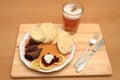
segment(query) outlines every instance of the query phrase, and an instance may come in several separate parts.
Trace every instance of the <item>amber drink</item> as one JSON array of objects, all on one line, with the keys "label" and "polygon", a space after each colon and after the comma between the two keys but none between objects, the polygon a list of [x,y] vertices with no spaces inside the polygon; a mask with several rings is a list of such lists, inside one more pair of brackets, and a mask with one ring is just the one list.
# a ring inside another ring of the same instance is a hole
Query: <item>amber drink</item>
[{"label": "amber drink", "polygon": [[63,12],[63,17],[64,25],[64,29],[70,33],[71,34],[72,34],[76,33],[79,25],[80,20],[83,10],[83,6],[80,4],[75,3],[71,2],[67,2],[69,3],[65,3],[62,8]]}]

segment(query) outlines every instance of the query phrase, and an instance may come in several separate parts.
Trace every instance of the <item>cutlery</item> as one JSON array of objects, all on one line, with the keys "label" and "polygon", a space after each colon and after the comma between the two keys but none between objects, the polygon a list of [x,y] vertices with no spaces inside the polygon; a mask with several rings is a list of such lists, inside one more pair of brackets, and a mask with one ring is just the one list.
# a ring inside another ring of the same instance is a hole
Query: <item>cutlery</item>
[{"label": "cutlery", "polygon": [[76,71],[79,72],[82,70],[83,70],[83,69],[87,63],[96,51],[100,48],[102,47],[100,46],[102,46],[104,42],[104,38],[103,38],[99,41],[98,45],[97,43],[95,47],[85,60],[78,66]]},{"label": "cutlery", "polygon": [[80,57],[76,62],[74,65],[75,68],[79,66],[80,64],[80,63],[88,51],[92,45],[96,44],[97,41],[100,35],[99,33],[95,33],[91,39],[89,43],[89,45],[85,50]]}]

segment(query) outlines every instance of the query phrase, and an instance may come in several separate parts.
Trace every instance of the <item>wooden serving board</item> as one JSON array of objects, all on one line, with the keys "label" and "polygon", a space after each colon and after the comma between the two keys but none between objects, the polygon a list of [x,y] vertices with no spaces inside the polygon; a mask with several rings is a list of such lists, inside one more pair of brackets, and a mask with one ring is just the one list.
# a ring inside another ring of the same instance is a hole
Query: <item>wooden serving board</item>
[{"label": "wooden serving board", "polygon": [[[15,52],[13,62],[11,73],[11,75],[13,78],[17,78],[34,77],[62,77],[79,76],[105,76],[112,75],[112,71],[111,67],[107,53],[105,46],[104,44],[92,57],[88,63],[85,67],[81,72],[77,73],[75,67],[74,69],[74,64],[78,58],[87,47],[90,40],[94,33],[99,32],[101,35],[100,37],[102,37],[101,31],[100,28],[101,27],[97,24],[80,24],[78,29],[77,34],[73,35],[72,36],[74,40],[76,49],[75,55],[73,59],[66,67],[59,71],[50,73],[43,73],[32,70],[26,67],[24,63],[20,60],[19,55],[19,44],[21,40],[25,33],[29,32],[32,26],[36,25],[34,24],[21,24],[19,30],[17,41],[15,49]],[[55,26],[60,27],[64,26],[61,24],[55,24]],[[90,52],[94,47],[93,45],[88,53],[90,53]]]}]

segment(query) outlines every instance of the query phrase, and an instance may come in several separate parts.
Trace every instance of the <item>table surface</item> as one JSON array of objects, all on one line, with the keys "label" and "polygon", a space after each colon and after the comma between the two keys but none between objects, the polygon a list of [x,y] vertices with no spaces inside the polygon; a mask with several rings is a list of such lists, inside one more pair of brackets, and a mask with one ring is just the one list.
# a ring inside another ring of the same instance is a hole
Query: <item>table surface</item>
[{"label": "table surface", "polygon": [[[15,80],[10,76],[12,65],[12,64],[16,42],[18,31],[19,25],[25,23],[35,23],[46,22],[59,23],[63,23],[62,18],[62,9],[61,11],[62,4],[70,0],[11,0],[0,0],[0,38],[1,36],[0,45],[0,54],[1,52],[0,59],[0,64],[1,62],[0,71],[0,80]],[[113,72],[112,76],[102,77],[73,77],[57,78],[59,80],[67,80],[65,79],[74,80],[79,80],[77,79],[86,80],[119,80],[120,78],[120,69],[119,71],[120,63],[120,57],[119,59],[120,53],[119,49],[120,41],[119,43],[120,37],[120,10],[119,12],[120,6],[120,0],[71,0],[82,4],[84,7],[84,12],[81,19],[81,23],[96,23],[100,25],[102,33],[105,39],[105,42],[108,54],[112,68]],[[22,80],[47,80],[50,78],[31,78],[27,79],[28,78]],[[50,79],[55,80],[56,78],[52,78]]]}]

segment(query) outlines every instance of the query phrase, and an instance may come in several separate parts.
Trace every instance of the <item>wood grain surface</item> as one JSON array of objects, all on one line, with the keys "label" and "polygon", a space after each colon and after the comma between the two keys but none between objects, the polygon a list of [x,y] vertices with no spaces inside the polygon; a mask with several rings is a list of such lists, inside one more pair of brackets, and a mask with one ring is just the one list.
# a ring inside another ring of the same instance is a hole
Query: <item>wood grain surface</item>
[{"label": "wood grain surface", "polygon": [[31,78],[17,79],[13,79],[11,76],[11,70],[13,62],[14,54],[19,27],[20,24],[31,24],[43,22],[50,22],[63,24],[62,15],[62,9],[61,11],[62,4],[70,0],[0,0],[0,65],[1,63],[0,70],[0,80],[57,80],[55,79],[60,80],[120,80],[120,36],[120,0],[71,0],[72,1],[76,1],[74,2],[81,3],[84,7],[84,11],[81,19],[81,23],[95,23],[100,25],[101,31],[105,39],[105,43],[109,58],[112,68],[113,74],[112,72],[112,76],[104,77],[74,77],[54,78]]},{"label": "wood grain surface", "polygon": [[[36,77],[64,77],[68,76],[66,77],[77,76],[105,76],[112,75],[112,71],[108,56],[107,57],[107,52],[104,44],[103,46],[102,46],[99,51],[96,52],[89,62],[85,67],[80,73],[77,73],[75,67],[74,69],[74,64],[82,53],[87,47],[92,36],[97,32],[98,32],[101,34],[100,37],[99,41],[102,37],[101,30],[100,31],[100,26],[97,24],[80,24],[78,30],[77,34],[76,34],[72,36],[74,40],[76,49],[74,58],[73,59],[66,67],[59,71],[51,73],[46,74],[39,72],[37,72],[33,70],[27,68],[20,59],[19,56],[20,58],[19,54],[19,50],[18,45],[19,47],[20,42],[25,34],[30,31],[31,27],[35,26],[35,24],[21,24],[19,30],[17,41],[16,47],[15,49],[15,53],[14,57],[13,64],[11,72],[12,77],[15,78]],[[61,27],[64,25],[60,24],[55,24],[56,27]],[[93,46],[88,53],[89,54],[95,46]]]}]

